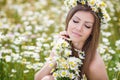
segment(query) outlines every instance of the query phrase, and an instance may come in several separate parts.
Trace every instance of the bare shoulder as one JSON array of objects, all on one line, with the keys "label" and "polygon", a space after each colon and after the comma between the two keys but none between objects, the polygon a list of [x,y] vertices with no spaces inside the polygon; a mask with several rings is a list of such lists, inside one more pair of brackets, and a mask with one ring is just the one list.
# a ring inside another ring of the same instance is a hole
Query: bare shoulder
[{"label": "bare shoulder", "polygon": [[108,80],[107,72],[106,71],[104,62],[101,57],[100,54],[96,53],[96,54],[93,60],[90,65],[88,73],[88,76],[89,80]]}]

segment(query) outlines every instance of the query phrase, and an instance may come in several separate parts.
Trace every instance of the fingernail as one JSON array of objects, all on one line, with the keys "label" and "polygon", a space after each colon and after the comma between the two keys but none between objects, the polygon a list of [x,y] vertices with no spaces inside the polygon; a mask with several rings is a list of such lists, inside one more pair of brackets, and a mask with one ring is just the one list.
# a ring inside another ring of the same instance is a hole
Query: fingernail
[{"label": "fingernail", "polygon": [[69,41],[71,41],[71,39],[69,38],[66,39]]}]

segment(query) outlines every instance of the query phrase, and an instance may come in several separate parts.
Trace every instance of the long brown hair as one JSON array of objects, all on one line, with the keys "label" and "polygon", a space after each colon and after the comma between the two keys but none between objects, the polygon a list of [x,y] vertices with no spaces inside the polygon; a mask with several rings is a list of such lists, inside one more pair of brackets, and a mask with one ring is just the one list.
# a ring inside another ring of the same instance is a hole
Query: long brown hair
[{"label": "long brown hair", "polygon": [[82,62],[84,63],[81,69],[81,73],[79,74],[84,74],[85,73],[86,74],[88,70],[90,64],[94,57],[96,53],[96,51],[99,41],[100,27],[100,19],[97,14],[98,13],[93,12],[91,8],[89,6],[85,5],[84,6],[80,4],[78,4],[78,5],[72,8],[69,12],[66,19],[66,30],[67,30],[69,22],[74,14],[78,11],[83,11],[90,12],[94,17],[94,23],[91,35],[89,37],[84,44],[84,47],[83,45],[82,51],[84,51],[86,56],[85,55],[85,60]]}]

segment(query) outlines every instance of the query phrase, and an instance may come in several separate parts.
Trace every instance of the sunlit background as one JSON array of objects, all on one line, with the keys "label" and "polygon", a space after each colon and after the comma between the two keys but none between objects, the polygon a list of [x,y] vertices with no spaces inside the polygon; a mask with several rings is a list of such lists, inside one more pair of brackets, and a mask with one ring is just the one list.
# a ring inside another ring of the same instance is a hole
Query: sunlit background
[{"label": "sunlit background", "polygon": [[[3,80],[34,80],[34,75],[41,67],[44,63],[44,58],[48,56],[50,52],[51,48],[51,43],[53,39],[53,36],[65,29],[65,21],[67,12],[65,9],[63,2],[65,0],[0,0],[0,79]],[[102,57],[105,62],[108,75],[110,80],[120,80],[120,0],[104,0],[108,6],[108,8],[107,9],[111,17],[111,21],[109,22],[108,26],[101,27],[101,39],[99,47],[99,50]]]}]

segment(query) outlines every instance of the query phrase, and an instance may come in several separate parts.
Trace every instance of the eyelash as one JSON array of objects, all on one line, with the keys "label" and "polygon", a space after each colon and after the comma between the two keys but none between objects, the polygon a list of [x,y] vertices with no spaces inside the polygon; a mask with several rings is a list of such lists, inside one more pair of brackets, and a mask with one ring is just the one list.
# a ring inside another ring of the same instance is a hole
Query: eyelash
[{"label": "eyelash", "polygon": [[92,28],[86,25],[84,26],[89,29]]},{"label": "eyelash", "polygon": [[74,23],[78,23],[78,21],[74,20],[73,21]]},{"label": "eyelash", "polygon": [[[92,28],[86,25],[84,26],[89,29]],[[74,23],[78,23],[78,21],[74,20],[73,21]]]}]

